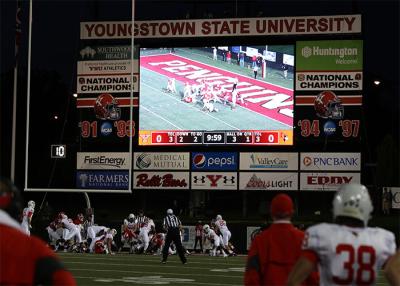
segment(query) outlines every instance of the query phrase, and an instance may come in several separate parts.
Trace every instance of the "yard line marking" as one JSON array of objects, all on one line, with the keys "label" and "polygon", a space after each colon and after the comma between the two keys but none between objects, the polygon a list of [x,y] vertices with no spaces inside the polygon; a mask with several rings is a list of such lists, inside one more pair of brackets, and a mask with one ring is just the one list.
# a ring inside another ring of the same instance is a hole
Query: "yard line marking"
[{"label": "yard line marking", "polygon": [[[211,285],[219,286],[223,286],[227,285],[232,286],[242,286],[242,284],[234,284],[228,283],[230,284],[216,283],[212,283],[206,282],[208,283],[192,281],[191,280],[190,285],[206,285],[213,286]],[[114,280],[118,280],[124,282],[129,282],[129,280],[124,280],[117,278],[114,279],[106,277],[101,277],[83,276],[74,276],[74,278],[81,279],[95,279]],[[185,282],[173,281],[171,282],[178,283],[187,283]],[[154,285],[154,281],[152,281],[150,285]]]},{"label": "yard line marking", "polygon": [[159,115],[152,111],[148,108],[143,105],[141,105],[144,109],[152,114],[157,117],[158,117],[163,120],[175,127],[179,130],[183,130],[183,129],[173,123]]},{"label": "yard line marking", "polygon": [[[232,128],[237,130],[241,130],[241,129],[230,124],[216,117],[215,117],[208,113],[203,112],[199,109],[193,106],[189,105],[186,103],[179,100],[167,93],[162,92],[171,98],[172,99],[180,103],[181,104],[186,105],[184,106],[189,107],[193,109],[194,109],[199,112],[202,112],[202,114],[209,116],[214,119],[221,122],[222,123]],[[143,82],[144,85],[152,89],[153,89],[158,92],[159,90]],[[240,105],[239,107],[241,107]]]},{"label": "yard line marking", "polygon": [[[86,271],[101,272],[105,272],[132,273],[146,274],[157,275],[169,275],[169,272],[161,272],[147,271],[149,272],[143,271],[122,270],[106,269],[94,269],[88,268],[90,269],[80,268],[68,268],[69,271]],[[207,273],[207,277],[228,278],[241,278],[244,276],[240,275],[241,276],[235,275],[219,275],[211,274]],[[206,273],[173,273],[173,275],[184,276],[199,276],[204,277]],[[162,268],[176,268],[178,267],[172,266],[162,265]],[[185,265],[185,269],[198,269],[200,268],[191,267],[187,267],[187,265]],[[141,267],[143,265],[136,265]],[[154,265],[151,266],[154,268]]]}]

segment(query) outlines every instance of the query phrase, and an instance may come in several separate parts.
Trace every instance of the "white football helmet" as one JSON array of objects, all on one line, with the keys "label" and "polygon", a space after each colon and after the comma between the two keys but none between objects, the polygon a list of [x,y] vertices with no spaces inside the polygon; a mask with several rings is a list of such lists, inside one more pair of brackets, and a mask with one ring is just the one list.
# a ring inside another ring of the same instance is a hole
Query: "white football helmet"
[{"label": "white football helmet", "polygon": [[206,233],[208,233],[210,229],[210,226],[207,224],[206,223],[203,227],[203,231]]},{"label": "white football helmet", "polygon": [[117,233],[117,230],[115,229],[109,229],[108,232],[109,233],[114,237]]},{"label": "white football helmet", "polygon": [[33,200],[29,200],[31,201],[28,201],[28,207],[30,207],[34,209],[35,207],[35,202]]},{"label": "white football helmet", "polygon": [[373,208],[368,190],[364,185],[358,184],[342,184],[339,188],[333,200],[333,212],[334,218],[341,216],[349,217],[357,219],[363,221],[365,226],[367,225],[369,219],[370,219]]},{"label": "white football helmet", "polygon": [[216,218],[216,220],[221,220],[222,218],[222,216],[221,215],[217,215]]},{"label": "white football helmet", "polygon": [[167,214],[173,214],[173,210],[172,209],[168,209],[167,212]]},{"label": "white football helmet", "polygon": [[134,214],[130,213],[132,214],[129,214],[128,219],[135,219],[135,218]]}]

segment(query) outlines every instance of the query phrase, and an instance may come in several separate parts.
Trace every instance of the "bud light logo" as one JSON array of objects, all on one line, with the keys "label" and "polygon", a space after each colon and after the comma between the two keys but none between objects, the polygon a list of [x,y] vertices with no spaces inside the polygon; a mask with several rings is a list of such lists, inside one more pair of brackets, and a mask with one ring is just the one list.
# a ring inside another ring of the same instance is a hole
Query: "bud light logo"
[{"label": "bud light logo", "polygon": [[202,153],[192,153],[192,169],[213,170],[237,170],[238,166],[238,154],[235,152],[206,152]]},{"label": "bud light logo", "polygon": [[107,136],[111,134],[112,132],[112,126],[110,122],[103,122],[101,126],[101,130],[100,130],[102,135],[105,136]]},{"label": "bud light logo", "polygon": [[196,168],[203,168],[205,166],[206,162],[206,158],[204,154],[198,154],[193,157],[193,163]]},{"label": "bud light logo", "polygon": [[330,121],[328,121],[324,124],[323,128],[325,135],[330,136],[334,134],[335,134],[336,130],[336,124],[332,121],[328,120]]}]

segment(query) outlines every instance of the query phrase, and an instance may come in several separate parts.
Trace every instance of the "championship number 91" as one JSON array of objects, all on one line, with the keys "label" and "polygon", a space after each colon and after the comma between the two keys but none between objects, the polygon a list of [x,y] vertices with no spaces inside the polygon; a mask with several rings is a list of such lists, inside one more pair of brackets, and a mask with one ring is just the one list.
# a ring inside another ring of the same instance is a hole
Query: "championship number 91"
[{"label": "championship number 91", "polygon": [[116,131],[116,135],[121,138],[128,136],[135,136],[135,122],[130,120],[125,121],[123,120],[117,120],[119,121],[110,122],[106,121],[102,122],[94,121],[82,121],[78,124],[81,130],[81,138],[96,138],[100,135],[108,135]]}]

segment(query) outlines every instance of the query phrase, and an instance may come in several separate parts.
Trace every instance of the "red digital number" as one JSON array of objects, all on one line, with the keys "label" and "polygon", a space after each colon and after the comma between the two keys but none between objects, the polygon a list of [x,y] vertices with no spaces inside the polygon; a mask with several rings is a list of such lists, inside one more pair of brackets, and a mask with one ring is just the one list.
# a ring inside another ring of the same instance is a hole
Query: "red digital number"
[{"label": "red digital number", "polygon": [[84,138],[93,137],[97,137],[97,121],[90,122],[88,121],[81,121],[79,125],[81,129],[81,136]]},{"label": "red digital number", "polygon": [[301,135],[304,137],[308,137],[311,135],[315,136],[313,137],[317,137],[320,135],[319,120],[313,120],[311,123],[310,120],[299,120],[298,122],[298,126],[300,126],[301,131]]},{"label": "red digital number", "polygon": [[[347,285],[352,283],[355,275],[357,285],[368,285],[372,284],[375,280],[375,271],[374,267],[376,259],[376,255],[375,250],[372,246],[360,245],[356,251],[353,246],[349,244],[339,244],[336,248],[336,254],[341,255],[343,254],[347,258],[342,267],[346,270],[346,276],[344,277],[333,276],[333,280],[336,284],[341,285]],[[355,272],[355,262],[356,258],[358,266],[356,273]],[[366,278],[362,275],[367,272]]]},{"label": "red digital number", "polygon": [[278,138],[279,140],[278,133],[279,132],[260,132],[260,135],[257,135],[256,138],[256,143],[260,143],[263,144],[268,143],[266,144],[278,143]]},{"label": "red digital number", "polygon": [[114,125],[117,129],[117,136],[121,138],[127,136],[133,136],[135,135],[135,131],[134,126],[135,128],[135,122],[133,121],[127,120],[129,121],[120,120],[115,122],[114,121]]},{"label": "red digital number", "polygon": [[338,125],[342,127],[342,135],[347,138],[350,137],[358,137],[359,132],[360,122],[359,120],[340,120]]},{"label": "red digital number", "polygon": [[174,140],[173,137],[169,136],[169,134],[167,133],[157,132],[159,133],[152,133],[152,143],[157,144],[173,143]]}]

